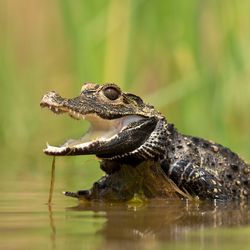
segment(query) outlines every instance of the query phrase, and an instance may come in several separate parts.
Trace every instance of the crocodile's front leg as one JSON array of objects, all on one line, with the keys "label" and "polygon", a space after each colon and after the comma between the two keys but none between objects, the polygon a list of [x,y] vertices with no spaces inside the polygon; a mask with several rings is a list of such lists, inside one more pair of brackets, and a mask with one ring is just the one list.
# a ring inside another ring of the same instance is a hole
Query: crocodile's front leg
[{"label": "crocodile's front leg", "polygon": [[120,172],[121,166],[118,162],[112,161],[108,161],[104,160],[100,162],[100,167],[106,174],[96,182],[93,185],[91,189],[87,190],[80,190],[76,192],[64,192],[64,195],[84,200],[96,200],[119,201],[125,201],[129,200],[133,198],[134,194],[138,189],[136,181],[132,178],[129,177],[129,171],[125,171],[128,166],[124,166],[122,171]]},{"label": "crocodile's front leg", "polygon": [[219,179],[216,176],[209,172],[203,167],[198,166],[194,164],[191,160],[187,159],[182,159],[170,164],[166,161],[163,162],[161,166],[168,177],[172,179],[179,188],[187,192],[193,196],[197,196],[201,199],[219,199],[223,200],[227,199],[228,195],[227,196],[228,191],[221,183]]},{"label": "crocodile's front leg", "polygon": [[100,200],[117,201],[130,200],[133,196],[133,194],[128,193],[130,192],[125,192],[126,188],[125,188],[119,183],[114,182],[114,179],[112,175],[106,175],[93,184],[92,188],[88,190],[80,190],[76,192],[64,192],[64,195],[71,197],[76,198],[83,200]]},{"label": "crocodile's front leg", "polygon": [[129,165],[111,161],[102,161],[101,168],[107,173],[99,181],[95,182],[90,190],[81,190],[75,193],[69,192],[65,192],[66,196],[74,197],[80,199],[106,201],[118,201],[118,202],[131,200],[134,196],[139,197],[142,199],[163,198],[172,198],[187,197],[166,175],[163,171],[160,164],[154,161],[147,161],[134,165]]}]

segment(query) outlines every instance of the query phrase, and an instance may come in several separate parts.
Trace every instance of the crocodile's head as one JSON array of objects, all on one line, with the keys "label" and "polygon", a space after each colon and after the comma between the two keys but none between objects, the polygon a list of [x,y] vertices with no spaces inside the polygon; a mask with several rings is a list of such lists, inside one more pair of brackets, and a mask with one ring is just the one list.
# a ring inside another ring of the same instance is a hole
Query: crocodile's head
[{"label": "crocodile's head", "polygon": [[60,114],[67,113],[72,117],[79,120],[88,120],[91,124],[90,128],[86,135],[76,140],[69,140],[58,147],[48,145],[44,152],[49,155],[63,156],[70,155],[81,155],[94,154],[103,159],[117,159],[127,157],[135,157],[141,159],[150,159],[155,158],[162,154],[166,136],[163,128],[166,124],[165,120],[161,114],[155,110],[153,106],[145,104],[138,96],[128,93],[122,92],[120,88],[114,84],[99,85],[91,83],[83,84],[80,95],[71,99],[64,98],[55,92],[50,92],[44,95],[40,103],[41,107],[47,107],[56,114]]}]

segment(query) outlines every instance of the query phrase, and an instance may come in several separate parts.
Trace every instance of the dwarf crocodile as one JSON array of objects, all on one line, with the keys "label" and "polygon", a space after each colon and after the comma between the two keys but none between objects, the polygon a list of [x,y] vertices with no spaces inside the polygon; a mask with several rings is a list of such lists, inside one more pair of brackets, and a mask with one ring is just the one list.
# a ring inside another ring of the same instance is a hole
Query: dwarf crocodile
[{"label": "dwarf crocodile", "polygon": [[172,186],[172,193],[177,193],[177,197],[185,194],[204,200],[218,199],[219,200],[246,199],[250,198],[250,165],[243,161],[238,155],[222,145],[200,138],[181,134],[166,118],[151,105],[145,103],[140,97],[133,94],[124,92],[115,84],[109,83],[101,85],[86,82],[82,87],[80,95],[74,98],[68,99],[62,97],[54,91],[49,92],[43,96],[40,106],[48,108],[57,114],[67,113],[73,118],[80,120],[85,119],[91,123],[89,131],[79,139],[67,141],[58,147],[48,145],[44,150],[45,154],[54,156],[95,155],[100,159],[100,167],[105,172],[105,176],[95,183],[90,190],[81,190],[77,192],[64,192],[69,196],[91,200],[116,200],[121,201],[130,199],[137,193],[142,192],[147,198],[160,197],[167,197],[171,192],[168,186]]}]

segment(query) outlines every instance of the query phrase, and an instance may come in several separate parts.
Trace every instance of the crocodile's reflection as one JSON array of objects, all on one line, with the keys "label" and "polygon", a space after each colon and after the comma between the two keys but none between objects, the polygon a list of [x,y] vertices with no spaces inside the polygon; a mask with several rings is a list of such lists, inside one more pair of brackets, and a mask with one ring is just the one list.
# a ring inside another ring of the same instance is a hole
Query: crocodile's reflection
[{"label": "crocodile's reflection", "polygon": [[[158,200],[147,204],[139,206],[139,205],[112,204],[102,203],[84,203],[72,208],[68,208],[69,210],[84,211],[93,211],[95,216],[99,214],[104,217],[106,221],[99,233],[105,238],[109,240],[114,239],[125,240],[152,239],[162,240],[165,241],[183,239],[189,232],[202,230],[205,228],[230,227],[237,226],[241,226],[250,224],[250,204],[228,203],[224,203],[216,204],[211,202],[209,203],[187,203],[184,201],[168,201]],[[78,212],[76,216],[80,216]]]}]

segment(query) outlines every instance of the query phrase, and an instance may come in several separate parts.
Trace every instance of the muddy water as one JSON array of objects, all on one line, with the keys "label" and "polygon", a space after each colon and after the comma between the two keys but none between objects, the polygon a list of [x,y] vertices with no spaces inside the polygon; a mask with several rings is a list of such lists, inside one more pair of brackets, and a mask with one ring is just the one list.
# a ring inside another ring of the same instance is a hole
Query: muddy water
[{"label": "muddy water", "polygon": [[[156,200],[146,204],[117,204],[85,203],[79,204],[76,200],[65,197],[60,194],[62,184],[57,183],[57,187],[54,194],[53,203],[51,207],[45,204],[48,197],[48,190],[36,180],[27,187],[24,179],[22,187],[13,189],[4,188],[1,193],[0,206],[0,243],[1,249],[244,249],[250,249],[250,206],[246,204],[229,203],[225,204],[203,203],[198,204],[169,200]],[[8,186],[13,186],[8,180]]]}]

